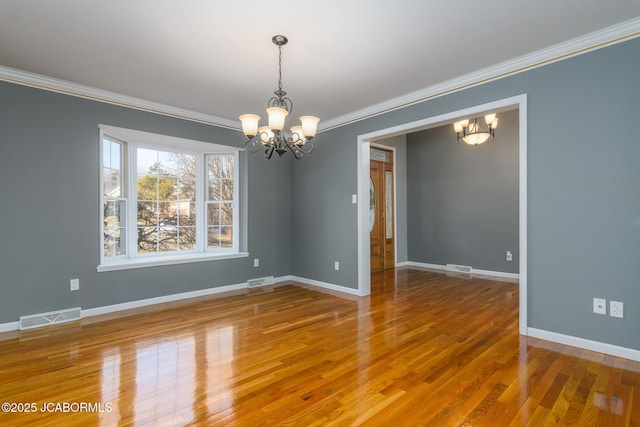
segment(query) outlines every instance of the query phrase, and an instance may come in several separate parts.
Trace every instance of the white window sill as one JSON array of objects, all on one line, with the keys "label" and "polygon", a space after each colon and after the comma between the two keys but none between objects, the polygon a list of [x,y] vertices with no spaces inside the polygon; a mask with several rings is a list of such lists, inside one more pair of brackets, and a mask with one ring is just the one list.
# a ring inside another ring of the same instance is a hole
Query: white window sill
[{"label": "white window sill", "polygon": [[208,253],[200,254],[177,255],[171,256],[165,256],[150,258],[120,259],[97,266],[97,272],[113,271],[120,270],[159,266],[217,260],[240,258],[245,258],[249,256],[249,252],[233,252],[235,253],[213,254]]}]

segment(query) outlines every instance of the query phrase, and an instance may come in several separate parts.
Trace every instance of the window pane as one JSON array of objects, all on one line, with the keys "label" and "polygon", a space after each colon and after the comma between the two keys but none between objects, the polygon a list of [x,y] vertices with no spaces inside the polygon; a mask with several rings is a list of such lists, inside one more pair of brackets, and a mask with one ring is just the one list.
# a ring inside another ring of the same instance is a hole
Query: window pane
[{"label": "window pane", "polygon": [[229,203],[219,204],[220,214],[220,224],[223,225],[233,225],[233,205]]},{"label": "window pane", "polygon": [[177,226],[177,202],[158,202],[158,221],[160,226]]},{"label": "window pane", "polygon": [[106,200],[103,205],[103,239],[104,257],[108,258],[125,254],[125,244],[124,239],[126,235],[125,229],[126,221],[126,202],[117,200]]},{"label": "window pane", "polygon": [[233,200],[234,192],[233,180],[231,179],[223,179],[221,182],[221,200],[228,201],[229,201]]},{"label": "window pane", "polygon": [[[152,246],[151,235],[148,231],[138,235],[138,247],[145,251],[167,252],[185,250],[192,250],[195,246],[195,234],[196,212],[195,196],[196,190],[196,159],[194,155],[155,150],[138,149],[138,181],[137,185],[138,203],[138,226],[155,226],[153,237],[157,243],[154,250]],[[192,227],[194,229],[186,229],[184,239],[181,235],[180,226]]]},{"label": "window pane", "polygon": [[165,176],[176,177],[178,174],[177,157],[181,155],[169,152],[158,151],[158,173]]},{"label": "window pane", "polygon": [[220,227],[220,243],[222,248],[232,248],[233,246],[233,242],[232,227],[230,226],[222,226],[224,227]]},{"label": "window pane", "polygon": [[196,231],[195,227],[179,227],[178,232],[179,246],[180,250],[191,250],[195,249],[196,237]]},{"label": "window pane", "polygon": [[207,158],[208,173],[207,171],[208,183],[208,192],[209,200],[233,200],[233,189],[234,167],[234,155],[209,155]]},{"label": "window pane", "polygon": [[179,200],[184,200],[195,201],[196,185],[195,174],[192,178],[180,178],[177,183],[178,187],[177,192]]},{"label": "window pane", "polygon": [[154,202],[148,201],[139,201],[137,204],[137,226],[153,226],[157,225],[158,221],[156,208]]},{"label": "window pane", "polygon": [[178,241],[177,237],[178,233],[177,231],[177,227],[173,226],[167,227],[160,227],[158,233],[158,250],[161,252],[176,251],[178,248]]},{"label": "window pane", "polygon": [[196,204],[193,202],[178,202],[178,226],[195,226],[196,216]]},{"label": "window pane", "polygon": [[121,151],[121,144],[104,138],[103,143],[103,194],[110,197],[122,197]]},{"label": "window pane", "polygon": [[222,195],[221,186],[221,182],[222,180],[215,178],[210,178],[208,182],[208,199],[213,201],[217,201],[221,200],[221,193]]},{"label": "window pane", "polygon": [[141,149],[137,149],[137,175],[146,175],[149,171],[153,169],[158,162],[158,152],[155,150]]},{"label": "window pane", "polygon": [[207,240],[208,249],[209,248],[219,248],[221,247],[220,240],[220,227],[208,227]]},{"label": "window pane", "polygon": [[137,227],[138,253],[157,252],[157,227]]}]

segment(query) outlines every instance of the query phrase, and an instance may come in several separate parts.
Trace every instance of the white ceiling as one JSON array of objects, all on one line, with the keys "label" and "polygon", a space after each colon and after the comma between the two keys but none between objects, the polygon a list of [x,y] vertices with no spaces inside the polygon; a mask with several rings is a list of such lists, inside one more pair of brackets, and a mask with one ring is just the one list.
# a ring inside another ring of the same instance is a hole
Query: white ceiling
[{"label": "white ceiling", "polygon": [[234,121],[241,113],[252,112],[264,115],[264,109],[277,84],[277,49],[270,40],[274,34],[285,34],[290,42],[283,49],[283,86],[295,103],[293,116],[311,114],[335,122],[362,109],[567,40],[640,16],[640,0],[441,0],[270,0],[221,1],[209,0],[55,0],[0,0],[0,65]]}]

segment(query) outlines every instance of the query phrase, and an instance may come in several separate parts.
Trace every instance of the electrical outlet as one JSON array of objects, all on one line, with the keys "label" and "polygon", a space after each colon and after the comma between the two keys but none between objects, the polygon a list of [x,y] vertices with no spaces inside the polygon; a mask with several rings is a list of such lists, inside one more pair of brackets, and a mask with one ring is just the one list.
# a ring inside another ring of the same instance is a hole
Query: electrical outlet
[{"label": "electrical outlet", "polygon": [[335,261],[334,267],[336,271],[340,269],[340,265],[338,261]]},{"label": "electrical outlet", "polygon": [[623,318],[623,302],[611,301],[610,302],[610,316],[613,317],[619,318]]},{"label": "electrical outlet", "polygon": [[259,267],[259,260],[257,257],[255,260],[254,258],[254,264],[253,262],[254,267]]},{"label": "electrical outlet", "polygon": [[353,204],[357,204],[357,196],[358,195],[354,194],[352,196],[352,202]]},{"label": "electrical outlet", "polygon": [[606,299],[597,298],[593,298],[593,312],[597,314],[607,315],[606,314]]},{"label": "electrical outlet", "polygon": [[511,251],[507,251],[506,256],[506,261],[512,261],[512,255]]},{"label": "electrical outlet", "polygon": [[71,279],[70,282],[70,290],[72,291],[79,290],[79,279]]}]

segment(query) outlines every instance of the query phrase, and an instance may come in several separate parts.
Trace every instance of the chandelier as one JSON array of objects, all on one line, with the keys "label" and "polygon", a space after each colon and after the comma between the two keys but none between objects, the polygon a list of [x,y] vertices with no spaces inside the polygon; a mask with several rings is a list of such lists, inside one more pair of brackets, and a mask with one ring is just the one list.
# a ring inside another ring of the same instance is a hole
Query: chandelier
[{"label": "chandelier", "polygon": [[260,117],[255,114],[244,114],[238,117],[242,123],[243,132],[248,139],[244,146],[251,152],[256,152],[261,149],[265,149],[265,158],[270,159],[275,151],[280,157],[289,150],[297,160],[305,154],[311,153],[314,147],[310,140],[315,136],[319,118],[312,116],[304,116],[300,117],[301,124],[290,128],[290,135],[284,132],[286,118],[293,110],[293,104],[282,87],[282,46],[288,43],[288,39],[282,35],[275,35],[271,40],[278,48],[279,60],[278,64],[279,70],[278,89],[274,92],[274,96],[267,102],[268,126],[259,126]]},{"label": "chandelier", "polygon": [[495,113],[485,115],[484,119],[487,126],[487,130],[481,129],[481,128],[477,118],[470,120],[467,119],[460,121],[454,123],[454,129],[458,141],[462,140],[469,145],[480,145],[489,139],[489,137],[495,138],[495,129],[497,128],[498,120]]}]

